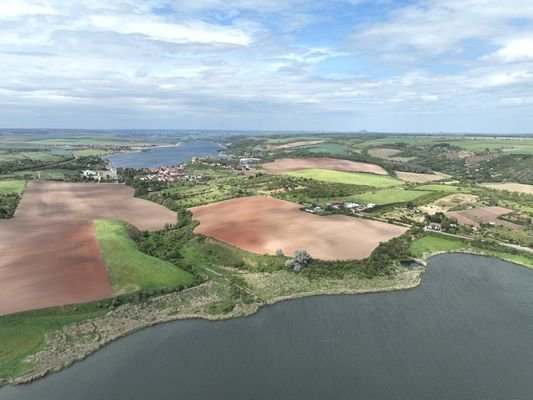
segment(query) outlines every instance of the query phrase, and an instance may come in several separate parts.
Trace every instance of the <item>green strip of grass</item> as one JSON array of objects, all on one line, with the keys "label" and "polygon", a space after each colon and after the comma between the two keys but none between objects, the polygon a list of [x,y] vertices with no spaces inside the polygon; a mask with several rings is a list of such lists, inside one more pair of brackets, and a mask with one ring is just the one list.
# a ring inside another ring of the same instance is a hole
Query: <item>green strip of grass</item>
[{"label": "green strip of grass", "polygon": [[533,269],[533,256],[526,253],[514,253],[503,251],[494,250],[472,246],[471,242],[457,238],[443,235],[436,233],[429,233],[413,241],[411,245],[410,250],[413,256],[418,257],[422,257],[426,254],[441,252],[459,251],[463,250],[496,257],[523,265]]},{"label": "green strip of grass", "polygon": [[291,176],[318,180],[322,181],[339,183],[355,185],[375,187],[389,187],[403,185],[403,182],[392,177],[367,173],[345,172],[323,169],[305,169],[286,173],[286,174]]},{"label": "green strip of grass", "polygon": [[192,274],[183,270],[168,262],[155,257],[149,256],[138,250],[136,243],[128,236],[128,228],[124,222],[115,220],[97,220],[95,223],[96,235],[104,261],[106,265],[113,290],[116,295],[135,292],[141,290],[167,289],[189,284],[195,279]]},{"label": "green strip of grass", "polygon": [[440,184],[427,184],[429,185],[424,185],[418,186],[413,190],[429,191],[433,191],[449,193],[460,193],[462,192],[459,187],[450,185]]},{"label": "green strip of grass", "polygon": [[399,189],[388,189],[372,192],[368,192],[343,198],[345,200],[366,203],[374,203],[380,205],[399,203],[411,201],[415,200],[429,193],[429,192],[409,190]]},{"label": "green strip of grass", "polygon": [[425,254],[443,251],[455,251],[465,249],[466,245],[464,241],[458,238],[435,234],[429,234],[417,239],[411,244],[410,251],[416,257],[421,257]]},{"label": "green strip of grass", "polygon": [[0,181],[0,195],[4,194],[17,193],[19,194],[23,192],[25,188],[26,182],[25,180],[7,180],[3,181]]}]

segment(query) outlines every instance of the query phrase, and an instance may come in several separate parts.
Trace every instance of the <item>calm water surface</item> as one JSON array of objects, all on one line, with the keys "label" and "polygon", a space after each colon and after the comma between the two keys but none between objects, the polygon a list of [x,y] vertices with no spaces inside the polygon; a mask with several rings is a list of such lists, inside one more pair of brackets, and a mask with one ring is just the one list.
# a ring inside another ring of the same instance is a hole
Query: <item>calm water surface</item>
[{"label": "calm water surface", "polygon": [[161,147],[152,148],[148,151],[141,151],[118,153],[107,156],[115,168],[123,167],[138,168],[152,168],[170,165],[175,165],[183,162],[190,161],[192,157],[217,156],[217,150],[221,148],[217,143],[210,141],[193,141],[181,143],[177,146]]},{"label": "calm water surface", "polygon": [[285,302],[263,309],[252,317],[221,322],[179,321],[150,328],[117,341],[72,367],[26,386],[8,387],[0,390],[1,400],[144,399],[156,400],[179,399],[291,399],[500,400],[533,400],[533,271],[494,259],[467,255],[451,254],[432,258],[420,288],[411,291],[351,296],[325,296]]}]

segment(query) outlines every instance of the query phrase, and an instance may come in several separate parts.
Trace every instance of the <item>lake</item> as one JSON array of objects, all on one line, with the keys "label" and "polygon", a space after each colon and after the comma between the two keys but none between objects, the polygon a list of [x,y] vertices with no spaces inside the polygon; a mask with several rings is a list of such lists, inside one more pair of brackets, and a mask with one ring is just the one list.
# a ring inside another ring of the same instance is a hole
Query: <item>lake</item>
[{"label": "lake", "polygon": [[114,168],[154,168],[162,166],[174,165],[185,162],[191,161],[192,157],[203,157],[207,156],[214,157],[218,155],[217,150],[222,149],[217,143],[210,141],[203,141],[200,140],[196,141],[185,142],[175,146],[156,147],[150,148],[146,151],[125,152],[112,154],[106,157],[112,164]]},{"label": "lake", "polygon": [[458,254],[432,257],[420,287],[409,291],[348,296],[323,296],[284,302],[265,308],[248,318],[216,322],[198,320],[178,321],[146,329],[117,341],[69,368],[28,385],[0,389],[1,400],[142,399],[172,400],[181,399],[265,399],[464,400],[524,400],[533,399],[533,271],[497,259]]}]

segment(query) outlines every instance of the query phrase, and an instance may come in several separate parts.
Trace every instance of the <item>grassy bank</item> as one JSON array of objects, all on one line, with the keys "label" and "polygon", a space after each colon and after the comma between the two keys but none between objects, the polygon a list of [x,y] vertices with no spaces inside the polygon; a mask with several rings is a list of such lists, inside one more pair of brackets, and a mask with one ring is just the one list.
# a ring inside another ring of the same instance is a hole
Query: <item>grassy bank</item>
[{"label": "grassy bank", "polygon": [[399,186],[405,183],[389,176],[366,173],[346,172],[322,169],[304,169],[286,173],[286,175],[303,178],[313,179],[321,181],[338,183],[354,185],[374,187],[386,187]]},{"label": "grassy bank", "polygon": [[46,345],[46,334],[59,330],[67,325],[104,315],[106,309],[101,307],[100,303],[72,306],[35,311],[0,317],[0,382],[4,380],[22,373],[32,367],[24,362],[25,358],[42,350]]},{"label": "grassy bank", "polygon": [[490,248],[490,245],[486,246],[475,245],[479,242],[464,240],[459,238],[432,233],[429,233],[415,240],[411,245],[410,250],[414,257],[421,258],[427,258],[431,255],[448,252],[465,252],[496,257],[505,260],[513,262],[529,268],[533,268],[533,254],[529,253],[502,249],[501,247]]},{"label": "grassy bank", "polygon": [[189,285],[194,279],[192,274],[177,267],[169,262],[145,254],[138,250],[136,243],[128,236],[128,226],[123,221],[109,220],[96,220],[95,225],[96,235],[104,261],[106,265],[113,290],[116,295],[135,292],[140,290],[145,291],[176,288],[181,285]]}]

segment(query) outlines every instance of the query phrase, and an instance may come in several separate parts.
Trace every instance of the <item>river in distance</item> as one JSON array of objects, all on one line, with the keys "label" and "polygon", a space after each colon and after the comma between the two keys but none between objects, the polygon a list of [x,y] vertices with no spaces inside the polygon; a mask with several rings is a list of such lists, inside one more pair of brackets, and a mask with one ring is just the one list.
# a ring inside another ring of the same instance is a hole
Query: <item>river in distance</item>
[{"label": "river in distance", "polygon": [[199,320],[177,321],[146,329],[117,341],[67,369],[27,385],[0,388],[1,400],[104,400],[141,399],[166,400],[223,399],[234,400],[269,399],[460,400],[532,400],[533,394],[533,271],[497,259],[460,254],[449,254],[432,257],[420,287],[407,291],[346,296],[322,296],[283,302],[264,308],[251,317],[215,322]]},{"label": "river in distance", "polygon": [[153,168],[174,165],[189,161],[194,157],[215,157],[218,155],[217,151],[222,147],[211,141],[200,140],[181,143],[175,146],[168,146],[154,147],[131,152],[124,152],[112,154],[106,157],[111,163],[114,168]]}]

